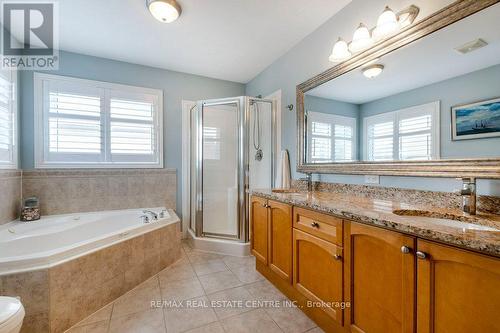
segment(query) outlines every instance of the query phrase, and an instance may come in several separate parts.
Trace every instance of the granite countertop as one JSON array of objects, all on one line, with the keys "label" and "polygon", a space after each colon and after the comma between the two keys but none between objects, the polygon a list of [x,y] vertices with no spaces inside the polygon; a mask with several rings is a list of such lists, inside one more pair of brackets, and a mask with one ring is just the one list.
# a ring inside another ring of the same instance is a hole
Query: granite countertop
[{"label": "granite countertop", "polygon": [[[461,210],[434,207],[413,205],[398,201],[385,200],[327,192],[306,192],[276,193],[269,189],[251,190],[251,194],[274,200],[358,221],[367,224],[391,229],[415,236],[472,250],[495,256],[500,257],[500,216],[478,212],[475,216],[465,215]],[[402,216],[394,213],[399,211],[399,214],[406,214],[411,216]]]}]

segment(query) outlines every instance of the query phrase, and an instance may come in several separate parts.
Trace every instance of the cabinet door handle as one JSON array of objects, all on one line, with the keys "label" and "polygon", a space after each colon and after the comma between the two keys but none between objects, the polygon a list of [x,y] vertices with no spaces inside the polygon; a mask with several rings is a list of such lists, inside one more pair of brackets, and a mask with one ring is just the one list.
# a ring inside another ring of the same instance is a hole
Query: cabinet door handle
[{"label": "cabinet door handle", "polygon": [[268,208],[271,206],[266,203],[261,205],[263,206],[261,207]]},{"label": "cabinet door handle", "polygon": [[336,260],[340,260],[343,258],[341,257],[343,256],[337,254],[333,255],[333,258]]},{"label": "cabinet door handle", "polygon": [[312,222],[311,225],[314,229],[315,228],[319,229],[320,226],[319,223],[315,222]]},{"label": "cabinet door handle", "polygon": [[427,259],[427,254],[423,252],[419,251],[417,251],[416,254],[417,258],[420,259]]},{"label": "cabinet door handle", "polygon": [[407,246],[402,246],[401,248],[401,252],[404,254],[409,254],[411,252],[411,248]]}]

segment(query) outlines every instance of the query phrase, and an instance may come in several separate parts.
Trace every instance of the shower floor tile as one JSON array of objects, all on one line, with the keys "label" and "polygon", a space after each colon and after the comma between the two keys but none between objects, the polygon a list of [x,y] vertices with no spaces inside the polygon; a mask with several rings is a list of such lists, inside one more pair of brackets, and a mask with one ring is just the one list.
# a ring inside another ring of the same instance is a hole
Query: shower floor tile
[{"label": "shower floor tile", "polygon": [[171,333],[180,332],[200,333],[259,332],[322,333],[320,329],[299,310],[294,308],[265,308],[261,300],[288,300],[283,294],[255,270],[255,260],[254,256],[244,257],[234,257],[205,252],[193,249],[184,243],[182,259],[79,323],[66,332],[71,333]]}]

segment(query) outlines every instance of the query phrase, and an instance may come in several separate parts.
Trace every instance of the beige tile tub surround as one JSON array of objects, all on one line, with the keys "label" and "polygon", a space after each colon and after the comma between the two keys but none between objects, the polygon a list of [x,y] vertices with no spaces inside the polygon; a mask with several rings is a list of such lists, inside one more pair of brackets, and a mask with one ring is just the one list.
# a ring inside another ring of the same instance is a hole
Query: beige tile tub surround
[{"label": "beige tile tub surround", "polygon": [[[315,182],[313,187],[317,191],[328,192],[368,198],[372,199],[387,200],[395,200],[415,205],[421,205],[445,208],[461,209],[461,196],[451,192],[426,191],[388,187],[337,183]],[[478,210],[493,214],[500,214],[500,197],[482,195],[478,195]],[[303,190],[307,190],[307,185],[305,181],[293,180],[293,187]]]},{"label": "beige tile tub surround", "polygon": [[[203,252],[190,248],[187,243],[183,243],[183,254],[181,259],[155,276],[71,328],[68,333],[98,332],[107,333],[222,333],[226,332],[255,333],[287,332],[294,333],[319,333],[324,332],[299,309],[288,306],[273,308],[259,301],[268,300],[283,304],[288,299],[283,294],[255,270],[255,257],[233,257]],[[187,285],[202,285],[204,276],[214,281],[214,289],[196,288],[198,292],[194,293],[188,288],[180,288],[174,294],[170,293],[175,282],[179,287],[185,281],[191,281]],[[151,307],[151,301],[177,301],[177,306]],[[232,273],[243,267],[249,275],[243,279]],[[189,307],[188,302],[204,302],[205,307]],[[237,304],[241,302],[241,306],[219,306],[223,302]],[[204,265],[214,268],[217,272],[201,269]],[[237,284],[227,282],[239,280]],[[224,275],[220,275],[221,268]]]},{"label": "beige tile tub surround", "polygon": [[42,215],[48,215],[81,212],[109,210],[148,207],[176,207],[177,178],[176,169],[51,169],[49,170],[31,170],[23,172],[22,183],[23,197],[36,196],[40,199]]},{"label": "beige tile tub surround", "polygon": [[11,221],[17,218],[20,210],[21,194],[21,170],[0,170],[0,224],[6,223]]},{"label": "beige tile tub surround", "polygon": [[9,275],[0,277],[0,295],[20,296],[26,309],[26,317],[21,331],[31,333],[62,332],[119,297],[156,274],[179,259],[181,255],[181,244],[180,221],[78,258],[69,261],[45,270]]}]

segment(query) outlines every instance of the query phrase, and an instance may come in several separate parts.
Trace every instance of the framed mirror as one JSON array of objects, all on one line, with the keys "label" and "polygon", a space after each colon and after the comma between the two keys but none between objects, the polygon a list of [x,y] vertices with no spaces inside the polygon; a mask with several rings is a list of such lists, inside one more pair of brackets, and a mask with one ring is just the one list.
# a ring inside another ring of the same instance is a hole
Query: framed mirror
[{"label": "framed mirror", "polygon": [[458,1],[347,60],[297,86],[298,172],[455,177],[500,178],[500,22],[500,2],[487,0],[471,1]]}]

